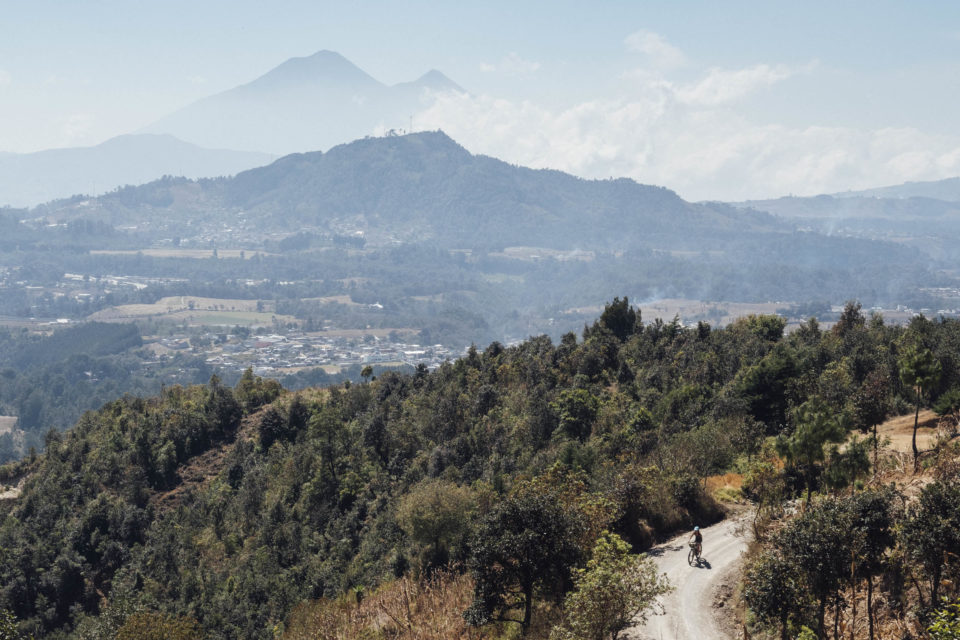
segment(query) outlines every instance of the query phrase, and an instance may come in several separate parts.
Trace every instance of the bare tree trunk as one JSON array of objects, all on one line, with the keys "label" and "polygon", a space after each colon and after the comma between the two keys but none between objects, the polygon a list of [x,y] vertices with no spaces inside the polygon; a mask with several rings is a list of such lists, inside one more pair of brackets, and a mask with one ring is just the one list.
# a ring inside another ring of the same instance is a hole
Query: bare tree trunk
[{"label": "bare tree trunk", "polygon": [[825,621],[826,594],[821,596],[818,609],[818,633],[820,638],[826,638]]},{"label": "bare tree trunk", "polygon": [[874,640],[873,608],[872,606],[873,592],[872,575],[868,575],[867,582],[868,591],[867,594],[867,609],[869,633],[869,640]]},{"label": "bare tree trunk", "polygon": [[922,589],[916,577],[911,575],[911,580],[916,588],[918,599],[920,603],[922,609],[926,608],[926,603],[923,596]]},{"label": "bare tree trunk", "polygon": [[918,418],[921,399],[919,386],[917,392],[917,399],[915,413],[915,421],[912,438],[912,448],[914,460],[914,474],[918,473],[919,465],[918,459],[919,455],[917,444]]},{"label": "bare tree trunk", "polygon": [[856,640],[857,616],[857,562],[855,558],[850,564],[850,603],[851,607],[850,616],[850,640]]},{"label": "bare tree trunk", "polygon": [[874,424],[873,426],[874,446],[874,461],[873,459],[874,475],[876,476],[878,469],[878,425]]},{"label": "bare tree trunk", "polygon": [[838,591],[835,597],[834,629],[833,630],[834,640],[839,640],[839,627],[840,605],[840,596]]},{"label": "bare tree trunk", "polygon": [[524,615],[522,625],[522,634],[525,636],[530,625],[532,614],[533,583],[531,580],[529,584],[525,584],[523,588],[525,601],[524,604]]},{"label": "bare tree trunk", "polygon": [[938,594],[942,572],[942,568],[939,565],[934,568],[932,577],[931,604],[932,605],[938,602]]}]

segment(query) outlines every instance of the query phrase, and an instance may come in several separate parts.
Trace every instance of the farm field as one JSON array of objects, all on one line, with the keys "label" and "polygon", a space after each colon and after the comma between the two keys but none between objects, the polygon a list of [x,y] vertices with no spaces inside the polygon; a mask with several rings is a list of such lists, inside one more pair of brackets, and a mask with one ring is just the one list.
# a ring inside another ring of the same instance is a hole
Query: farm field
[{"label": "farm field", "polygon": [[301,302],[315,302],[321,304],[341,304],[347,306],[362,306],[361,304],[353,301],[349,295],[343,294],[345,295],[328,296],[324,297],[315,297],[301,298]]},{"label": "farm field", "polygon": [[185,323],[190,326],[271,326],[276,322],[287,323],[300,323],[294,316],[273,314],[268,312],[220,311],[211,310],[207,311],[197,310],[191,311],[176,311],[158,319],[168,320],[177,323]]},{"label": "farm field", "polygon": [[[119,317],[130,318],[141,316],[157,316],[186,310],[199,311],[258,312],[270,313],[275,310],[273,301],[263,301],[243,299],[225,299],[188,296],[170,296],[162,298],[153,304],[137,304],[121,305],[102,310],[91,315],[90,320],[103,320],[114,319]],[[259,310],[258,304],[262,305]]]},{"label": "farm field", "polygon": [[121,305],[102,310],[91,314],[88,319],[92,321],[114,322],[152,319],[179,322],[186,322],[191,325],[270,325],[275,320],[286,322],[297,322],[292,316],[279,316],[273,313],[275,307],[273,301],[210,298],[191,296],[173,296],[163,298],[152,304],[139,304]]},{"label": "farm field", "polygon": [[126,250],[91,250],[90,255],[135,255],[140,254],[148,257],[206,259],[213,258],[215,251],[218,258],[239,258],[252,259],[255,255],[268,256],[273,254],[261,251],[238,249],[202,249],[168,248],[158,248],[156,249]]}]

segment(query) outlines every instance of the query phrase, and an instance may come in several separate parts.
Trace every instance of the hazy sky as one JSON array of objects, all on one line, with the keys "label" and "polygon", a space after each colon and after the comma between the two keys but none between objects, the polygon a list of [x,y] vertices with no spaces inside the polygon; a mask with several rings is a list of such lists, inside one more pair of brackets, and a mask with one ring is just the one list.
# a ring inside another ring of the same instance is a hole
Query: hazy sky
[{"label": "hazy sky", "polygon": [[558,168],[589,177],[625,176],[670,187],[689,199],[758,197],[814,193],[960,175],[960,3],[952,2],[605,2],[601,3],[488,1],[482,3],[380,2],[145,0],[2,0],[0,17],[0,151],[28,152],[53,147],[90,145],[135,130],[192,101],[251,80],[289,58],[334,49],[384,83],[407,81],[437,67],[471,93],[445,98],[415,118],[414,128],[442,128],[469,149],[526,165]]}]

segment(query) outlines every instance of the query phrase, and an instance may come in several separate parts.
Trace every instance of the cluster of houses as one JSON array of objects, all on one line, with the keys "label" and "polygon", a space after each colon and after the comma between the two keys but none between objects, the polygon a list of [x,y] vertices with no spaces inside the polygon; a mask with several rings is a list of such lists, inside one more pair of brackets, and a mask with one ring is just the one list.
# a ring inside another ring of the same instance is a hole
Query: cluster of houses
[{"label": "cluster of houses", "polygon": [[460,357],[460,353],[441,345],[424,346],[412,343],[397,342],[385,337],[377,337],[368,334],[361,338],[350,338],[321,332],[311,333],[295,331],[286,335],[274,334],[253,335],[245,338],[233,335],[203,336],[191,346],[181,340],[176,345],[181,348],[187,347],[204,352],[208,365],[228,370],[243,370],[251,366],[257,375],[274,376],[315,367],[347,367],[353,365],[425,365],[430,369],[435,369],[445,361]]}]

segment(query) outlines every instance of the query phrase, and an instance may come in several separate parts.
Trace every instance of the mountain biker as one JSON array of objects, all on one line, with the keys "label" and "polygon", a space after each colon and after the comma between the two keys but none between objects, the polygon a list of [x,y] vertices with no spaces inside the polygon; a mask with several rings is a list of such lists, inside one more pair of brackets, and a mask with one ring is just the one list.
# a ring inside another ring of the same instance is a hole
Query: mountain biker
[{"label": "mountain biker", "polygon": [[695,548],[697,556],[700,556],[702,549],[702,542],[703,538],[699,526],[695,526],[692,534],[689,540],[689,544]]}]

